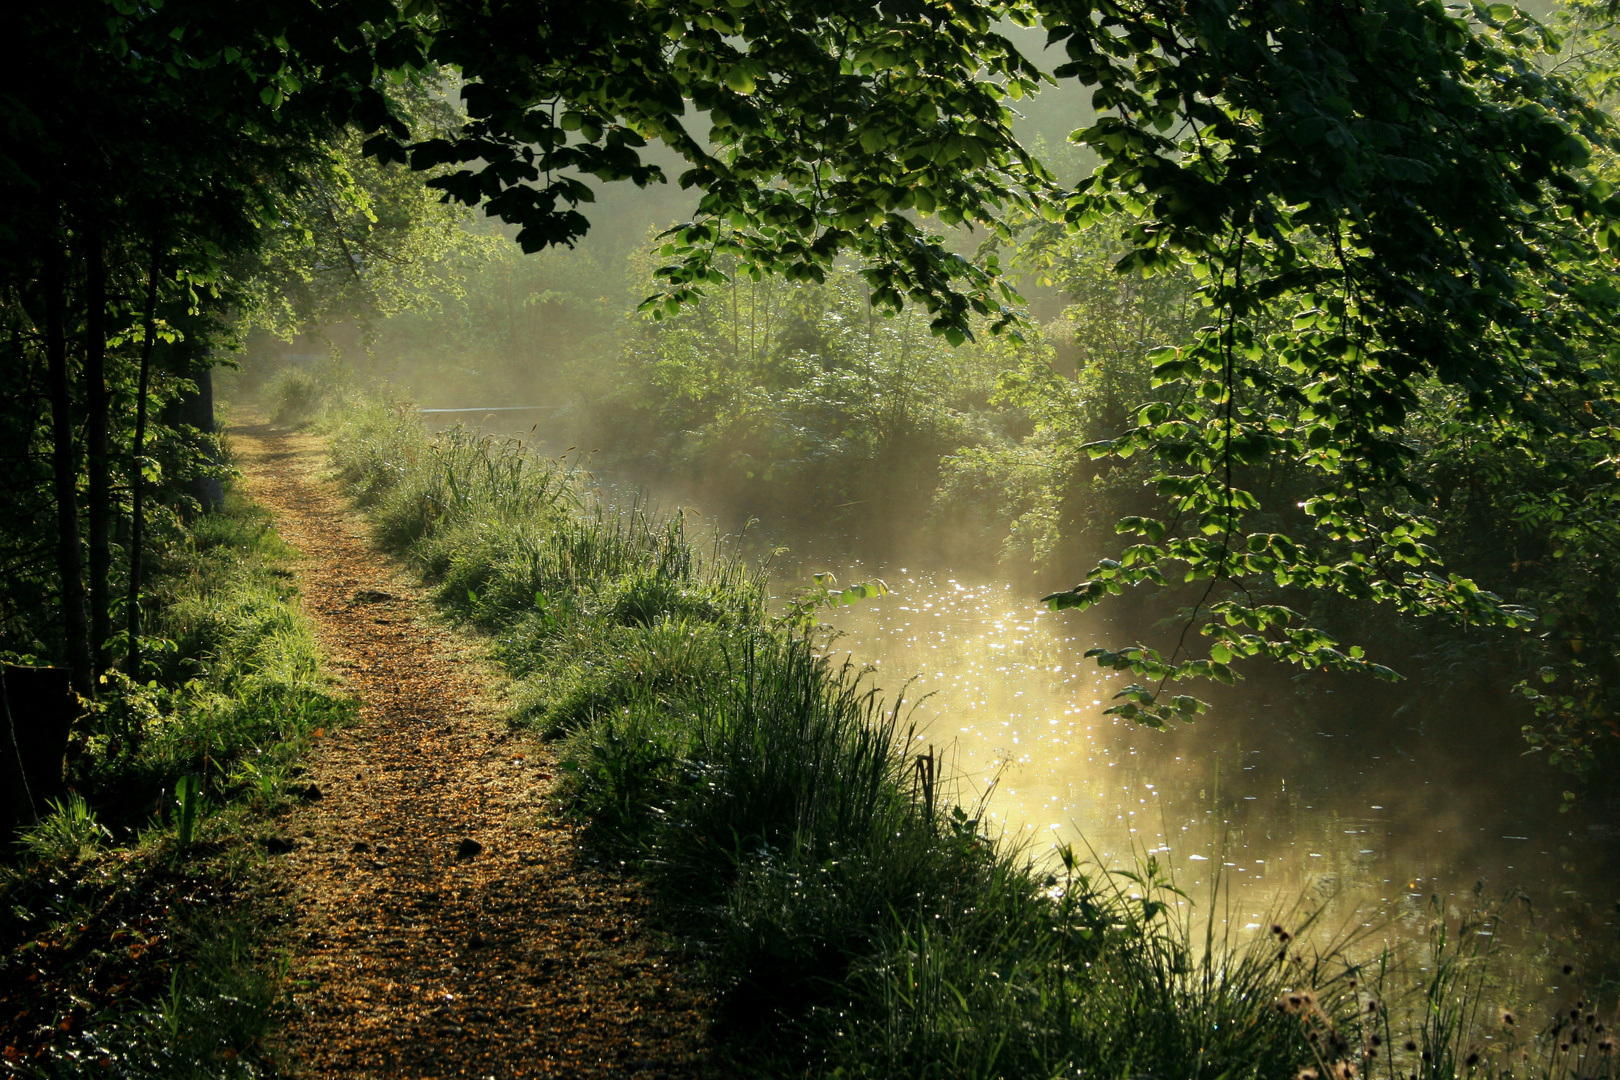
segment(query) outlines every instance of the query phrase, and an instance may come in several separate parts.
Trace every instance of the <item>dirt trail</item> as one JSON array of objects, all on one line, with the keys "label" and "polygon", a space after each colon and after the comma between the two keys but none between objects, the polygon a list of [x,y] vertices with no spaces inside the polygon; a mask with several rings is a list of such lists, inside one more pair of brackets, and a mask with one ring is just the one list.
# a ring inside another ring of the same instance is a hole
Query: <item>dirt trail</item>
[{"label": "dirt trail", "polygon": [[547,818],[544,805],[555,761],[543,744],[510,733],[493,708],[474,645],[430,621],[426,602],[365,539],[364,528],[322,476],[322,445],[311,437],[250,424],[233,429],[230,438],[251,495],[274,513],[280,534],[303,554],[298,581],[324,646],[363,703],[358,727],[326,736],[310,764],[311,799],[286,822],[298,845],[283,860],[297,898],[296,1020],[287,1027],[287,1048],[299,1074],[312,1078],[523,1077],[686,1077],[707,1074],[702,996],[644,924],[648,903],[631,885],[588,860],[576,827]]}]

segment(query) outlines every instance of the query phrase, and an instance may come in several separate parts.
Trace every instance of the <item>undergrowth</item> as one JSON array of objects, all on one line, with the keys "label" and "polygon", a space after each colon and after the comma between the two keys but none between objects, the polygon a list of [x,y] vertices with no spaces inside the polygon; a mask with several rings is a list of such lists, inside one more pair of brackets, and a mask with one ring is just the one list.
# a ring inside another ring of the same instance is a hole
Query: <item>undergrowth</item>
[{"label": "undergrowth", "polygon": [[[297,613],[287,550],[265,511],[232,489],[222,511],[170,526],[154,548],[146,651],[152,662],[140,682],[113,673],[77,729],[69,758],[71,794],[16,840],[0,871],[0,1076],[243,1077],[263,1075],[273,1064],[263,1044],[287,989],[265,929],[285,916],[274,883],[262,872],[263,848],[286,849],[273,818],[304,793],[298,760],[314,738],[351,720],[353,708],[324,677],[312,631]],[[188,814],[175,793],[193,790]]]},{"label": "undergrowth", "polygon": [[1612,1075],[1611,1058],[1596,1012],[1558,1029],[1502,1022],[1477,921],[1434,912],[1428,949],[1382,951],[1323,932],[1304,911],[1283,912],[1268,935],[1219,928],[1220,890],[1193,903],[1149,854],[1131,871],[1100,869],[1067,851],[1043,866],[984,827],[979,806],[955,800],[931,753],[918,757],[902,700],[882,698],[854,668],[833,664],[795,619],[771,618],[763,575],[744,566],[725,544],[690,539],[679,515],[659,517],[643,506],[610,507],[567,470],[507,441],[460,429],[428,435],[409,412],[351,400],[328,419],[334,465],[386,546],[415,564],[449,610],[490,633],[516,684],[514,719],[562,742],[565,776],[558,799],[595,826],[596,839],[653,883],[667,917],[710,958],[720,997],[721,1044],[758,1074],[893,1077],[1407,1077]]}]

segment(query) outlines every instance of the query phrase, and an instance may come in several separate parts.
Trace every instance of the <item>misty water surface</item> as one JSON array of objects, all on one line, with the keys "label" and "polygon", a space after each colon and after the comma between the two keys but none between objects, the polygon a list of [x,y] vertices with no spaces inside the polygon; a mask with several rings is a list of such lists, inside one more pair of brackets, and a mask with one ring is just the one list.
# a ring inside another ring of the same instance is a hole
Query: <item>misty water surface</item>
[{"label": "misty water surface", "polygon": [[1103,713],[1129,675],[1102,671],[1082,654],[1100,640],[1120,641],[1096,614],[1052,613],[1014,586],[894,567],[875,570],[893,589],[891,596],[827,614],[840,634],[833,651],[875,668],[869,678],[891,692],[909,683],[918,751],[934,745],[966,780],[960,800],[971,803],[996,782],[984,809],[987,820],[1040,855],[1063,843],[1100,862],[1125,867],[1148,853],[1167,863],[1195,902],[1207,903],[1211,872],[1218,869],[1231,887],[1232,920],[1253,930],[1268,926],[1279,903],[1328,904],[1336,919],[1420,924],[1436,900],[1447,909],[1477,889],[1488,900],[1523,890],[1516,907],[1560,933],[1578,933],[1594,946],[1613,935],[1617,891],[1606,861],[1607,830],[1559,810],[1557,779],[1540,759],[1523,757],[1517,734],[1458,703],[1443,716],[1412,709],[1393,715],[1369,686],[1362,707],[1355,680],[1305,693],[1290,683],[1223,693],[1213,713],[1166,732],[1153,731]]},{"label": "misty water surface", "polygon": [[[1093,862],[1128,869],[1150,854],[1168,866],[1195,906],[1208,910],[1213,872],[1228,887],[1217,914],[1238,929],[1263,930],[1281,909],[1324,907],[1328,929],[1357,924],[1421,936],[1431,911],[1513,896],[1518,919],[1547,947],[1547,961],[1576,952],[1614,954],[1620,889],[1613,828],[1560,810],[1559,776],[1526,748],[1500,701],[1390,689],[1369,680],[1255,670],[1236,689],[1195,685],[1189,691],[1214,699],[1213,711],[1162,733],[1104,714],[1130,675],[1103,671],[1083,655],[1094,644],[1122,645],[1125,634],[1097,613],[1049,612],[1038,602],[1039,588],[900,565],[865,567],[828,553],[828,537],[786,538],[792,548],[822,553],[816,562],[778,561],[773,593],[783,598],[821,569],[836,570],[846,583],[881,576],[891,595],[822,614],[837,635],[828,651],[872,672],[867,677],[891,698],[904,687],[916,753],[934,748],[957,783],[953,797],[1040,859],[1065,843]],[[599,475],[612,503],[643,498]],[[542,443],[536,428],[512,422],[509,431]],[[460,414],[426,418],[432,427],[470,418]],[[488,414],[474,418],[499,431],[504,417]]]}]

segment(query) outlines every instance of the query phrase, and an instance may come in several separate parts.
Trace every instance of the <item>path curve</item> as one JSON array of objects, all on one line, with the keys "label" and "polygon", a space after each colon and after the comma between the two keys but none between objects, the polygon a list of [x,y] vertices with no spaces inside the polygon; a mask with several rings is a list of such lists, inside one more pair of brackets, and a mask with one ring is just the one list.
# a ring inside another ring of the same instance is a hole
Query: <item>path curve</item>
[{"label": "path curve", "polygon": [[324,736],[308,764],[309,800],[285,822],[297,845],[281,859],[296,899],[295,1018],[284,1035],[295,1073],[314,1078],[696,1077],[706,1074],[705,999],[669,945],[647,928],[648,902],[631,883],[593,863],[582,849],[579,827],[548,816],[545,803],[556,761],[544,743],[510,732],[495,708],[477,645],[435,622],[424,596],[366,541],[364,527],[324,475],[323,443],[311,436],[250,423],[231,430],[230,441],[250,495],[272,512],[280,534],[302,555],[297,571],[305,608],[329,657],[362,703],[358,727]]}]

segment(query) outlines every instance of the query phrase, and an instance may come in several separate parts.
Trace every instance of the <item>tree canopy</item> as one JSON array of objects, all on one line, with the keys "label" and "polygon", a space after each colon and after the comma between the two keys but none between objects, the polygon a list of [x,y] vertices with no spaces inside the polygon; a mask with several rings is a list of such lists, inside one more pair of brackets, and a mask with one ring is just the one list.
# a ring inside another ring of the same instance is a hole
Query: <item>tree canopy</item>
[{"label": "tree canopy", "polygon": [[[1155,725],[1201,706],[1164,688],[1189,675],[1229,680],[1244,656],[1395,675],[1309,618],[1310,597],[1330,593],[1470,625],[1529,627],[1536,613],[1446,568],[1432,540],[1444,498],[1414,467],[1427,441],[1469,430],[1561,472],[1555,510],[1594,545],[1613,493],[1615,293],[1610,265],[1620,230],[1602,78],[1554,67],[1555,33],[1502,3],[1450,9],[1433,0],[682,0],[577,4],[507,0],[347,0],[231,6],[79,0],[26,14],[0,160],[7,209],[0,240],[17,336],[66,372],[68,338],[81,342],[89,411],[97,414],[100,341],[135,319],[143,279],[229,305],[229,259],[258,253],[344,138],[362,138],[368,156],[425,173],[442,197],[513,224],[525,251],[578,242],[600,184],[674,182],[695,192],[696,215],[666,235],[653,313],[673,312],[739,273],[814,283],[852,262],[881,309],[921,305],[947,340],[1020,327],[1019,302],[998,255],[1016,234],[1025,248],[1108,221],[1126,221],[1119,274],[1192,276],[1199,330],[1156,354],[1152,387],[1121,432],[1088,448],[1103,459],[1151,456],[1163,512],[1126,517],[1123,547],[1051,604],[1081,608],[1138,585],[1196,585],[1188,620],[1209,647],[1098,649],[1101,662],[1139,675],[1116,710]],[[1088,90],[1096,116],[1073,135],[1098,165],[1069,188],[1014,133],[1018,102],[1062,84]],[[450,70],[466,115],[443,130],[412,129],[409,96]],[[1064,59],[1048,72],[1011,37],[1011,26],[1039,27]],[[1545,685],[1582,680],[1554,664]],[[668,177],[651,145],[682,162]],[[1573,683],[1537,699],[1574,702]],[[55,427],[72,421],[64,388]],[[74,592],[66,545],[62,595]]]},{"label": "tree canopy", "polygon": [[[719,259],[735,256],[752,270],[816,281],[837,257],[856,257],[879,305],[926,304],[938,332],[960,341],[975,315],[1008,326],[1016,300],[993,258],[958,256],[928,222],[1004,236],[1019,218],[1058,232],[1105,219],[1129,219],[1121,274],[1193,273],[1204,328],[1157,356],[1154,391],[1124,432],[1091,448],[1097,456],[1155,455],[1165,512],[1120,523],[1131,542],[1053,605],[1084,607],[1133,585],[1207,581],[1190,617],[1211,640],[1209,650],[1099,649],[1100,661],[1142,675],[1117,711],[1154,724],[1198,710],[1196,699],[1163,695],[1167,681],[1195,675],[1231,680],[1233,659],[1254,656],[1395,675],[1312,624],[1295,600],[1323,590],[1471,625],[1528,626],[1534,614],[1445,569],[1432,544],[1435,496],[1413,477],[1415,418],[1430,395],[1446,395],[1455,421],[1580,441],[1606,438],[1616,296],[1609,267],[1620,203],[1595,161],[1612,150],[1613,128],[1580,80],[1547,70],[1556,35],[1513,8],[1409,2],[1038,3],[607,5],[566,13],[528,4],[439,5],[429,56],[462,72],[471,120],[459,136],[404,147],[387,135],[370,144],[376,153],[455,171],[435,182],[450,197],[518,224],[526,247],[571,242],[582,233],[591,180],[661,180],[639,149],[659,139],[688,164],[678,181],[701,192],[697,217],[669,235],[666,292],[651,303],[675,305],[724,280]],[[1044,84],[1068,80],[1090,89],[1098,119],[1074,135],[1101,165],[1068,192],[1012,136],[1013,107]],[[1067,60],[1045,75],[997,29],[1009,22],[1041,26]],[[1266,491],[1260,471],[1282,458],[1311,478],[1308,487]],[[712,126],[700,139],[687,110],[707,113]]]}]

